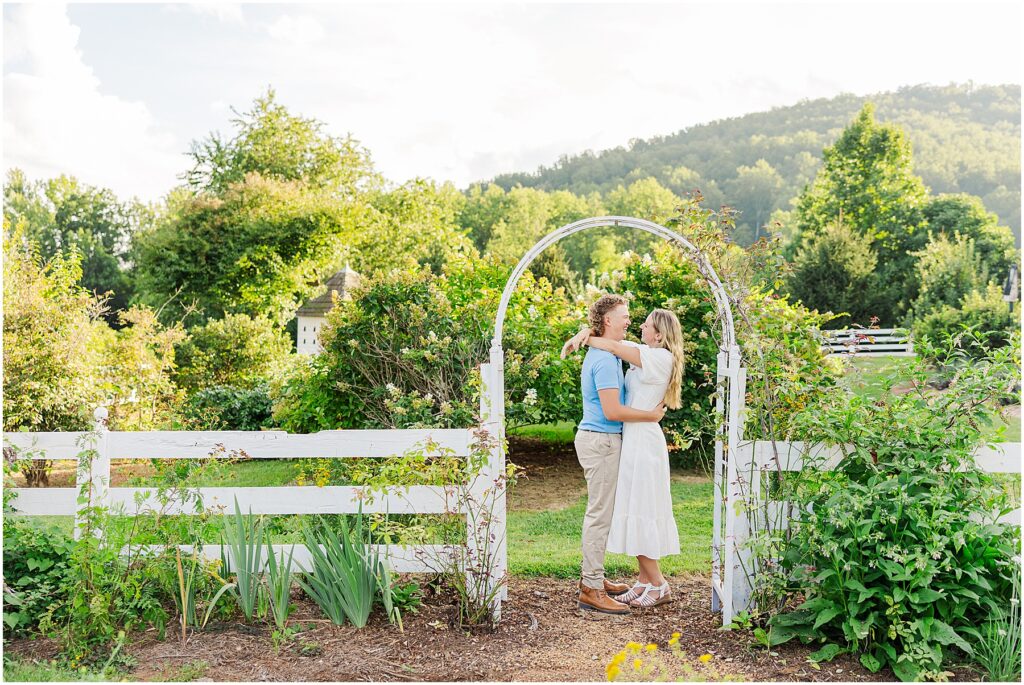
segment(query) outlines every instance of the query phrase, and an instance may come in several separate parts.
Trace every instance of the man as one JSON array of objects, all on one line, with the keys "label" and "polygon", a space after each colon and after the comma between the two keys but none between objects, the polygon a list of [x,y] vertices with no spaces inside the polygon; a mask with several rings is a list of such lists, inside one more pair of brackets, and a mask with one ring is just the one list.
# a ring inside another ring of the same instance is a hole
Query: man
[{"label": "man", "polygon": [[[584,359],[581,376],[581,389],[583,397],[583,418],[579,425],[574,445],[587,482],[588,502],[582,529],[582,578],[579,585],[578,608],[612,614],[628,614],[630,608],[612,598],[628,591],[629,585],[609,582],[604,577],[604,558],[614,504],[622,439],[622,421],[660,421],[666,412],[664,404],[652,411],[641,411],[625,406],[625,389],[622,363],[609,352],[590,348]],[[624,340],[630,321],[626,299],[618,295],[608,294],[598,299],[589,309],[589,324],[593,334],[619,341]],[[576,349],[570,340],[563,348],[562,357]]]}]

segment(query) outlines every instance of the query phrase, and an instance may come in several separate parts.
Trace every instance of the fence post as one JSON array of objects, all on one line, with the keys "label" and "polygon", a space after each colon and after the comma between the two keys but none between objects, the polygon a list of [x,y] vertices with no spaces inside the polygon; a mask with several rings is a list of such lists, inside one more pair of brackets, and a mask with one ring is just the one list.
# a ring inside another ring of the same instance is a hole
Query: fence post
[{"label": "fence post", "polygon": [[[83,502],[79,500],[78,512],[75,519],[74,539],[79,539],[81,535],[80,525],[83,519],[80,509],[91,506],[95,507],[107,505],[110,476],[110,461],[108,444],[109,438],[109,432],[107,428],[107,420],[109,413],[106,407],[101,406],[94,409],[94,424],[93,429],[96,434],[94,447],[95,453],[89,464],[84,466],[80,462],[77,467],[76,484],[80,498],[85,484],[90,484],[90,494],[89,499]],[[102,531],[98,530],[94,532],[98,537],[102,537]]]},{"label": "fence post", "polygon": [[750,536],[751,526],[751,507],[749,499],[753,497],[754,451],[752,445],[740,446],[743,430],[741,410],[744,406],[746,378],[746,369],[741,366],[741,359],[738,347],[734,345],[729,353],[729,412],[727,429],[729,450],[726,459],[726,483],[727,503],[725,508],[724,573],[723,624],[728,625],[737,613],[747,609],[752,590],[749,565],[750,553],[743,548]]},{"label": "fence post", "polygon": [[472,540],[474,532],[486,538],[475,543],[477,550],[486,550],[487,559],[481,558],[486,567],[485,591],[487,595],[493,594],[492,614],[495,621],[501,620],[501,602],[507,598],[506,576],[507,572],[506,505],[505,459],[502,446],[503,412],[502,402],[495,397],[500,393],[503,400],[501,369],[494,362],[494,354],[492,349],[492,362],[480,365],[481,379],[480,414],[481,426],[489,435],[492,442],[488,459],[477,478],[472,489],[475,502],[479,508],[475,513],[477,530],[468,530],[468,540]]}]

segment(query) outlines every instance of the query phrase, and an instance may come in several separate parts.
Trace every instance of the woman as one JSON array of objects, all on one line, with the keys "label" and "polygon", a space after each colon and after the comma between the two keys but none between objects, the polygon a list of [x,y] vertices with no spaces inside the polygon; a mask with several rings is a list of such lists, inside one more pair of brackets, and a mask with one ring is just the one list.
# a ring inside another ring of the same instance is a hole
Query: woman
[{"label": "woman", "polygon": [[[628,592],[615,599],[635,607],[650,607],[670,602],[671,592],[657,562],[662,556],[680,553],[677,528],[672,509],[667,443],[660,426],[657,422],[630,422],[624,424],[620,462],[613,517],[607,545],[607,551],[637,556],[640,578]],[[679,408],[684,357],[681,327],[675,314],[665,309],[655,309],[641,326],[642,345],[626,341],[618,342],[592,335],[586,328],[566,344],[571,351],[585,344],[607,351],[631,364],[625,378],[627,406],[648,411],[663,402],[671,409]]]}]

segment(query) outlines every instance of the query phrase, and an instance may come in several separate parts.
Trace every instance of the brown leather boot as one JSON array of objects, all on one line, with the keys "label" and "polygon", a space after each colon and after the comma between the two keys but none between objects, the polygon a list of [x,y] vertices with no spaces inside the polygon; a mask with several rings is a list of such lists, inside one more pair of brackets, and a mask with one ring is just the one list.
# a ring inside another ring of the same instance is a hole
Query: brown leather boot
[{"label": "brown leather boot", "polygon": [[[616,597],[626,593],[631,589],[629,585],[620,583],[615,583],[603,578],[603,585],[605,593],[612,597]],[[578,584],[579,589],[581,592],[584,586],[581,579]]]},{"label": "brown leather boot", "polygon": [[616,597],[625,593],[631,588],[628,584],[611,582],[606,579],[604,581],[604,591],[611,596]]},{"label": "brown leather boot", "polygon": [[611,614],[629,614],[630,610],[628,606],[617,601],[612,598],[603,590],[595,589],[581,584],[578,600],[578,608],[586,610],[594,611]]}]

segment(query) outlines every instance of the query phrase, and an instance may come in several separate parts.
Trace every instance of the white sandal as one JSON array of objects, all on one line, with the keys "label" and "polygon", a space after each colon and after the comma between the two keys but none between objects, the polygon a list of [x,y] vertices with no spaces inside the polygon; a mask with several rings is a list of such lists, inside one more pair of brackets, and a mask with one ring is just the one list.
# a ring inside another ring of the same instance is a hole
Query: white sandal
[{"label": "white sandal", "polygon": [[615,597],[616,600],[622,603],[628,604],[644,594],[651,585],[637,581],[627,592]]},{"label": "white sandal", "polygon": [[[630,606],[647,608],[657,606],[671,601],[671,590],[667,581],[659,587],[651,583],[639,584],[645,586],[643,592],[637,597],[628,602]],[[651,597],[649,593],[655,590],[659,591],[659,596],[656,598]]]}]

